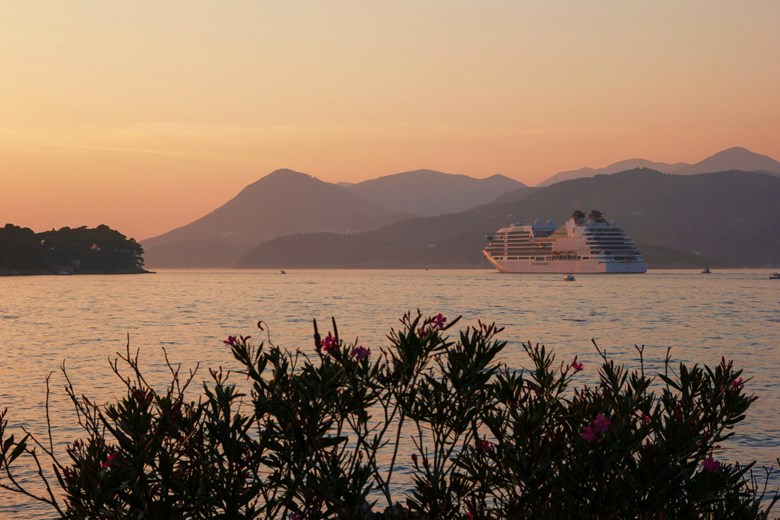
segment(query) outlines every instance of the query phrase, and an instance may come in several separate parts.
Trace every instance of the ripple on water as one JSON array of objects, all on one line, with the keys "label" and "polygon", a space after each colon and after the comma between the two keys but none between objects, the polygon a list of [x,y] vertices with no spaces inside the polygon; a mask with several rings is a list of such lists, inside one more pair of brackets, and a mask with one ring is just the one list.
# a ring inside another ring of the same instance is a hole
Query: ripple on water
[{"label": "ripple on water", "polygon": [[[696,271],[653,272],[640,276],[578,276],[576,284],[565,285],[555,276],[503,276],[487,271],[299,270],[280,277],[277,271],[163,271],[151,277],[37,277],[20,284],[11,279],[0,279],[3,306],[0,310],[0,398],[18,423],[24,422],[41,432],[46,373],[54,371],[51,404],[59,420],[57,436],[63,444],[80,434],[68,400],[59,391],[64,381],[57,370],[64,359],[77,389],[98,400],[108,400],[122,391],[121,383],[111,372],[106,359],[125,349],[127,331],[131,333],[131,348],[141,348],[141,362],[155,384],[165,384],[168,375],[161,349],[164,345],[173,363],[182,363],[185,371],[200,362],[202,377],[208,367],[236,367],[222,341],[227,335],[243,334],[266,340],[255,326],[260,318],[269,325],[275,344],[312,350],[311,319],[316,318],[322,329],[335,315],[341,337],[359,337],[362,344],[374,349],[387,343],[385,335],[405,310],[419,308],[425,313],[442,312],[451,319],[462,313],[466,326],[480,319],[506,327],[500,338],[509,341],[501,360],[514,369],[528,366],[521,342],[542,343],[552,349],[558,360],[570,360],[576,355],[585,363],[582,382],[595,381],[599,358],[590,340],[593,336],[610,355],[636,368],[639,364],[634,344],[644,345],[645,372],[662,373],[667,348],[671,347],[672,362],[717,364],[723,355],[743,370],[750,389],[760,397],[723,452],[723,460],[758,461],[758,467],[773,464],[780,444],[780,383],[775,383],[775,367],[780,366],[780,306],[775,285],[763,283],[766,272],[720,271],[705,283]],[[19,504],[0,494],[0,518],[19,516]],[[25,518],[45,518],[40,509],[25,505]]]}]

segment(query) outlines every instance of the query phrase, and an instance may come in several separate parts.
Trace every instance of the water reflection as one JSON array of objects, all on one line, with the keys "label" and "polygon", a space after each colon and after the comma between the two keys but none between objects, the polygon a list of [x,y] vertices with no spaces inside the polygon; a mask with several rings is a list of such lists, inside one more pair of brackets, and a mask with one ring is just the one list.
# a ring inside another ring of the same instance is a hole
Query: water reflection
[{"label": "water reflection", "polygon": [[[56,442],[60,449],[79,434],[57,370],[64,359],[76,389],[100,401],[112,400],[123,388],[109,368],[107,359],[124,350],[128,333],[132,347],[141,349],[142,366],[151,382],[164,385],[168,375],[161,349],[164,345],[173,361],[189,366],[216,367],[237,368],[221,340],[230,334],[253,335],[258,341],[263,337],[254,325],[260,318],[269,324],[274,343],[291,348],[311,349],[311,318],[323,323],[336,316],[342,338],[359,338],[364,346],[374,349],[387,343],[385,335],[406,310],[419,308],[424,312],[464,316],[464,325],[483,319],[507,327],[501,337],[510,342],[501,360],[518,369],[526,364],[520,341],[543,342],[562,359],[571,360],[576,354],[585,365],[583,380],[595,381],[595,369],[599,361],[591,337],[618,361],[637,367],[638,359],[634,345],[645,345],[645,366],[648,371],[659,371],[669,346],[674,361],[716,364],[723,355],[744,369],[750,390],[761,396],[723,458],[771,464],[780,453],[780,421],[774,410],[780,405],[780,390],[774,369],[780,360],[780,296],[767,271],[720,271],[704,278],[698,271],[658,271],[636,276],[577,275],[576,282],[563,283],[557,275],[498,275],[491,271],[288,270],[285,277],[274,271],[165,271],[149,276],[88,276],[0,278],[0,408],[9,407],[11,425],[24,424],[40,434],[44,432],[45,375],[54,370],[52,400]],[[0,517],[17,510],[18,498],[2,494]],[[42,510],[26,505],[25,516],[32,518]]]}]

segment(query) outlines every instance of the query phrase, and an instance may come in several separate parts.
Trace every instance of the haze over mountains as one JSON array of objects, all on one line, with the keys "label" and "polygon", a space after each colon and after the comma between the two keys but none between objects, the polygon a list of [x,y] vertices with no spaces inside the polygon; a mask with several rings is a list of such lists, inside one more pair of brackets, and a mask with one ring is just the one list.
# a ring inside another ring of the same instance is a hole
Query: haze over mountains
[{"label": "haze over mountains", "polygon": [[380,177],[348,186],[350,191],[389,211],[403,211],[422,216],[431,216],[462,211],[491,201],[505,193],[527,187],[519,181],[497,174],[484,179],[477,179],[463,175],[455,175],[429,170],[418,170]]},{"label": "haze over mountains", "polygon": [[[241,260],[240,266],[250,267],[489,267],[480,253],[485,244],[484,235],[513,222],[552,218],[560,224],[576,209],[599,209],[625,229],[639,245],[651,267],[682,267],[763,266],[780,264],[780,235],[775,231],[780,224],[780,178],[765,174],[748,172],[725,172],[692,176],[665,174],[646,169],[637,169],[621,173],[567,181],[527,194],[518,192],[514,201],[509,193],[502,203],[493,203],[460,213],[401,221],[383,228],[358,235],[305,234],[283,237],[258,245]],[[310,251],[319,251],[315,258]]]},{"label": "haze over mountains", "polygon": [[260,242],[290,233],[312,231],[355,232],[373,229],[411,215],[384,210],[336,185],[321,181],[309,175],[281,168],[245,188],[235,197],[222,206],[193,222],[159,236],[143,241],[147,264],[162,267],[173,266],[212,267],[233,265],[244,252]]},{"label": "haze over mountains", "polygon": [[[351,185],[332,184],[292,170],[278,170],[248,186],[224,205],[192,223],[143,242],[147,266],[154,267],[423,267],[489,267],[481,255],[485,234],[514,221],[553,218],[560,223],[575,209],[600,209],[619,222],[642,248],[650,266],[744,265],[761,266],[780,263],[780,245],[778,239],[780,187],[780,162],[734,147],[693,165],[661,165],[676,170],[681,175],[668,175],[648,169],[633,169],[627,172],[561,182],[542,188],[531,188],[500,175],[479,179],[427,170],[400,173]],[[696,175],[701,168],[717,168],[735,164],[770,172],[776,176],[746,171]],[[614,167],[649,163],[630,159]]]},{"label": "haze over mountains", "polygon": [[352,233],[374,229],[402,219],[461,211],[490,201],[500,194],[524,188],[523,183],[498,175],[482,179],[427,170],[400,173],[348,186],[325,182],[303,173],[282,169],[273,172],[245,188],[235,197],[222,206],[192,223],[143,241],[147,265],[158,267],[221,267],[234,265],[242,255],[260,242],[292,233],[319,231],[325,232]]},{"label": "haze over mountains", "polygon": [[574,170],[559,172],[539,184],[540,187],[548,186],[565,180],[586,177],[591,177],[601,174],[612,174],[636,168],[647,168],[664,173],[673,173],[687,175],[725,171],[748,171],[769,173],[780,175],[780,163],[770,157],[752,152],[742,147],[733,147],[717,153],[695,164],[681,163],[672,164],[652,161],[640,158],[630,159],[617,162],[602,168],[594,168],[586,167]]}]

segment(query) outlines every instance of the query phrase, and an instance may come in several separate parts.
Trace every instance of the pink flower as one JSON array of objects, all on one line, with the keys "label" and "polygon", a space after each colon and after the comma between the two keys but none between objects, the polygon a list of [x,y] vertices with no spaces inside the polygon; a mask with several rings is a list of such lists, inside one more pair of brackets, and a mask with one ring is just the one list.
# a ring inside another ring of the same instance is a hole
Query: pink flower
[{"label": "pink flower", "polygon": [[472,512],[468,512],[467,515],[467,519],[469,520],[473,520],[474,518],[474,516]]},{"label": "pink flower", "polygon": [[710,455],[709,457],[702,462],[703,469],[709,473],[713,473],[717,471],[720,467],[721,463],[717,461]]},{"label": "pink flower", "polygon": [[230,335],[227,339],[222,342],[227,345],[234,346],[237,344],[237,337],[235,336]]},{"label": "pink flower", "polygon": [[609,429],[611,423],[610,419],[606,418],[603,414],[599,413],[596,417],[592,422],[593,428],[602,433],[606,433]]},{"label": "pink flower", "polygon": [[680,421],[683,419],[683,409],[681,403],[677,402],[673,411],[672,412],[672,416],[673,416],[675,420]]},{"label": "pink flower", "polygon": [[737,389],[741,389],[744,385],[744,381],[742,377],[741,377],[737,379],[733,381],[732,380],[731,386],[732,388]]},{"label": "pink flower", "polygon": [[105,462],[101,463],[101,468],[106,469],[110,467],[119,457],[115,454],[109,454]]},{"label": "pink flower", "polygon": [[485,453],[490,451],[492,447],[492,445],[490,441],[484,439],[482,440],[477,440],[476,444],[476,448],[477,452],[481,453]]},{"label": "pink flower", "polygon": [[444,317],[442,313],[439,313],[433,318],[432,323],[434,327],[435,328],[441,330],[444,326],[447,319],[448,318]]},{"label": "pink flower", "polygon": [[356,348],[351,352],[351,356],[359,360],[362,360],[368,358],[370,354],[370,350],[365,348],[361,346],[360,346]]},{"label": "pink flower", "polygon": [[328,353],[338,345],[338,343],[334,337],[333,337],[329,331],[327,336],[322,342],[322,350]]},{"label": "pink flower", "polygon": [[651,417],[647,414],[643,413],[641,419],[644,425],[645,424],[649,424],[651,421]]},{"label": "pink flower", "polygon": [[146,404],[150,403],[153,397],[151,391],[149,392],[143,389],[137,389],[133,391],[133,397],[137,402],[141,403]]},{"label": "pink flower", "polygon": [[583,440],[587,443],[591,443],[596,439],[598,435],[598,431],[594,428],[589,425],[584,427],[583,431],[580,435]]},{"label": "pink flower", "polygon": [[601,412],[591,422],[591,424],[585,427],[580,435],[583,440],[588,443],[592,442],[597,438],[599,433],[606,433],[609,429],[611,423],[610,419],[606,418]]},{"label": "pink flower", "polygon": [[580,371],[583,370],[583,363],[578,363],[577,360],[578,356],[575,356],[571,366],[573,369],[575,374],[576,373]]}]

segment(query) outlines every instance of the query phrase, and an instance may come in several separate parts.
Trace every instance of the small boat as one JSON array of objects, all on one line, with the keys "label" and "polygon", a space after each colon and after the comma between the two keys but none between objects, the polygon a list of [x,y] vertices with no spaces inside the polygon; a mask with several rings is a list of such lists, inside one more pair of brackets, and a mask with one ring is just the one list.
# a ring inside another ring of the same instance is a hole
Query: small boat
[{"label": "small boat", "polygon": [[780,279],[780,272],[773,272],[775,273],[770,273],[769,278],[770,279]]},{"label": "small boat", "polygon": [[709,268],[705,268],[701,273],[702,274],[711,274],[711,270]]},{"label": "small boat", "polygon": [[279,273],[280,274],[287,274],[285,270],[281,269]]},{"label": "small boat", "polygon": [[564,274],[563,281],[575,281],[575,278],[573,274],[569,273],[565,275]]}]

